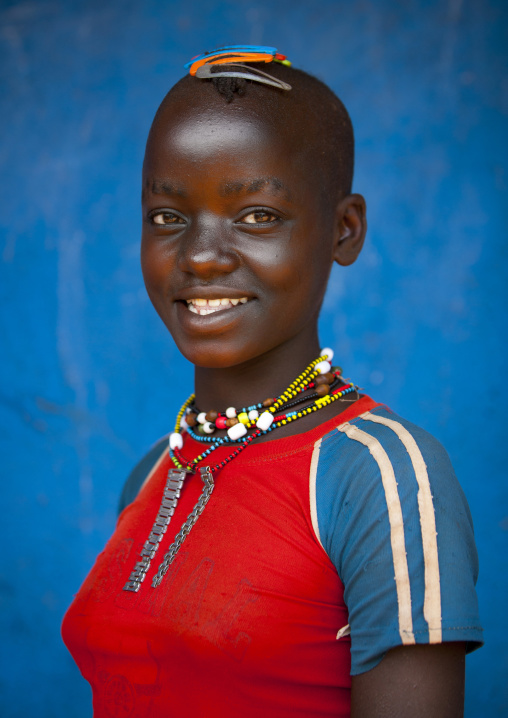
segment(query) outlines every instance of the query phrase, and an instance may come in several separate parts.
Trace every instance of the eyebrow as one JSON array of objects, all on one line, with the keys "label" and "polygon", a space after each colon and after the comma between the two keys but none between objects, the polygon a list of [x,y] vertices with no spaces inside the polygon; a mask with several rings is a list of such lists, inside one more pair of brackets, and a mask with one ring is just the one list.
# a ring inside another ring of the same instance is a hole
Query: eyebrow
[{"label": "eyebrow", "polygon": [[[279,178],[275,177],[264,177],[245,181],[241,181],[231,180],[224,183],[219,189],[220,195],[225,197],[241,193],[252,194],[257,192],[267,185],[271,185],[273,189],[279,192],[285,191],[289,199],[289,190]],[[168,179],[153,179],[147,178],[144,183],[142,190],[142,195],[145,199],[149,194],[156,195],[164,195],[170,197],[187,197],[187,193],[183,187],[176,184]]]},{"label": "eyebrow", "polygon": [[266,177],[245,181],[229,181],[223,184],[220,189],[220,194],[223,196],[227,196],[244,193],[249,194],[255,193],[267,185],[271,185],[276,191],[284,191],[289,195],[288,189],[280,179],[276,177]]},{"label": "eyebrow", "polygon": [[146,179],[142,189],[143,198],[150,194],[164,195],[170,197],[186,197],[186,192],[182,187],[167,179]]}]

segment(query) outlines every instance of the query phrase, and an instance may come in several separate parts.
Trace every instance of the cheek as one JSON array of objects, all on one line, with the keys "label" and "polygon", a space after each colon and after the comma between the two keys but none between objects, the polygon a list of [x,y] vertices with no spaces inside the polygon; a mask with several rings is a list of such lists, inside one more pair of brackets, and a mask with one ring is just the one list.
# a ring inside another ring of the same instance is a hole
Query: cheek
[{"label": "cheek", "polygon": [[150,296],[154,295],[163,289],[163,285],[171,271],[172,263],[171,253],[164,249],[164,244],[146,240],[142,240],[140,257],[141,261],[141,267],[145,285]]},{"label": "cheek", "polygon": [[257,261],[258,267],[263,276],[265,286],[270,287],[283,299],[287,297],[292,299],[291,304],[286,305],[286,311],[290,311],[293,305],[298,312],[308,307],[310,311],[314,311],[317,304],[320,304],[325,291],[332,264],[331,254],[321,237],[315,235],[315,230],[311,230],[302,237],[299,233],[295,233],[284,247],[279,247],[272,257],[266,262]]}]

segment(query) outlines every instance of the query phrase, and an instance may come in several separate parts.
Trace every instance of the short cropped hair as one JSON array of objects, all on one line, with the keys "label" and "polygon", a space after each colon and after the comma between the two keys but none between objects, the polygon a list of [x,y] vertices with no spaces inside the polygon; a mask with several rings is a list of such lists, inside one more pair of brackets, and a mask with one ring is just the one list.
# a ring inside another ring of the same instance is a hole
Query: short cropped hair
[{"label": "short cropped hair", "polygon": [[[154,120],[155,125],[159,114],[170,102],[173,96],[189,92],[189,97],[195,99],[199,86],[212,84],[226,102],[258,101],[260,110],[271,123],[288,124],[295,126],[305,145],[305,150],[311,152],[313,160],[319,168],[322,181],[317,189],[329,203],[351,192],[354,164],[354,135],[351,119],[343,103],[324,82],[301,70],[275,62],[257,67],[291,85],[292,90],[286,91],[245,79],[221,77],[206,79],[201,79],[188,75],[182,78],[166,95]],[[228,67],[222,64],[221,69]]]}]

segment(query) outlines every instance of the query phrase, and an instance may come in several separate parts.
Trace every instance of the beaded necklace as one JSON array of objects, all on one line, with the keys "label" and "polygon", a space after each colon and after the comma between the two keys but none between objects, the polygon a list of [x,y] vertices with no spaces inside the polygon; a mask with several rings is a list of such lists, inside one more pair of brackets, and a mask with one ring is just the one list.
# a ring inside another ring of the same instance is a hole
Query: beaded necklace
[{"label": "beaded necklace", "polygon": [[[232,406],[222,413],[216,411],[202,412],[196,406],[193,394],[190,398],[190,403],[186,403],[183,408],[185,413],[181,415],[179,429],[184,428],[191,437],[200,442],[209,443],[217,441],[216,437],[210,436],[218,429],[223,429],[233,426],[241,421],[246,424],[247,416],[251,423],[256,421],[259,417],[258,408],[272,406],[277,402],[277,398],[269,398],[255,405],[243,408],[238,412]],[[337,367],[330,373],[320,374],[301,389],[303,391],[315,388],[316,392],[309,396],[299,396],[293,401],[287,401],[282,408],[286,410],[303,402],[313,400],[326,395],[338,385],[342,370]],[[208,435],[199,434],[192,428],[199,424],[199,430]],[[179,439],[174,442],[178,445]]]},{"label": "beaded necklace", "polygon": [[[358,390],[352,382],[344,383],[340,380],[341,370],[337,368],[330,372],[333,350],[326,348],[289,386],[278,398],[270,398],[253,406],[245,407],[238,412],[231,406],[224,412],[211,411],[206,414],[194,411],[194,393],[185,401],[177,415],[174,430],[169,439],[169,454],[175,468],[169,470],[161,504],[151,532],[140,553],[140,559],[135,565],[123,590],[138,592],[173,515],[187,474],[195,472],[198,464],[221,446],[233,445],[234,449],[224,460],[213,465],[200,467],[200,473],[204,486],[201,496],[165,554],[152,582],[152,587],[158,586],[174,559],[180,547],[206,505],[214,488],[213,473],[223,468],[259,437],[321,409],[348,394]],[[186,460],[180,452],[183,446],[182,429],[188,430],[192,437],[211,444],[193,460]],[[207,427],[206,431],[228,428],[226,436],[216,437],[199,437],[191,428],[197,422],[203,426],[214,423],[214,428]],[[291,410],[306,401],[310,402],[307,406]],[[311,395],[303,396],[304,391],[316,389]],[[261,407],[266,410],[259,414]],[[187,419],[191,416],[191,424]]]},{"label": "beaded necklace", "polygon": [[[326,375],[320,375],[317,379],[326,378],[326,383],[317,385],[326,391],[315,392],[307,396],[298,396],[295,400],[285,403],[281,408],[285,411],[306,401],[314,400],[329,393],[334,395],[334,391],[340,382],[339,378],[341,370],[337,367],[333,372]],[[187,417],[184,414],[181,424],[181,428],[185,428],[186,432],[195,440],[202,443],[212,443],[217,442],[217,438],[209,435],[203,435],[196,432],[186,420]],[[228,436],[224,438],[224,443],[236,443],[241,442],[242,438],[232,440]],[[310,382],[304,389],[311,389],[316,386],[315,382]],[[346,392],[346,387],[343,383],[339,391]],[[296,414],[296,418],[300,418],[299,412],[294,412],[290,415]],[[275,417],[273,422],[277,422],[280,417]],[[202,426],[198,427],[203,430]],[[285,414],[284,418],[288,418]]]}]

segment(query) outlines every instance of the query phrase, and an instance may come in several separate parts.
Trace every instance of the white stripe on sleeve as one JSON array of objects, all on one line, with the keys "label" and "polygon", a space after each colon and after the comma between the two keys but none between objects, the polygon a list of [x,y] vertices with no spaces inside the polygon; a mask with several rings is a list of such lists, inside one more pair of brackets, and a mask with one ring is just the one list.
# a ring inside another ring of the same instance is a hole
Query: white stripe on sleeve
[{"label": "white stripe on sleeve", "polygon": [[415,640],[413,631],[410,583],[406,552],[402,510],[393,467],[388,456],[379,441],[369,434],[348,423],[345,423],[336,428],[350,438],[366,446],[379,467],[387,505],[390,528],[390,533],[398,606],[399,632],[403,645],[415,644]]},{"label": "white stripe on sleeve", "polygon": [[319,529],[317,511],[316,484],[318,464],[322,439],[320,439],[315,443],[312,455],[309,479],[310,505],[310,513],[312,525],[316,536],[323,549],[324,549],[321,539]]},{"label": "white stripe on sleeve", "polygon": [[427,468],[420,450],[413,436],[403,425],[394,420],[367,412],[361,415],[362,419],[384,425],[391,429],[401,441],[408,453],[412,463],[418,485],[418,502],[423,549],[424,561],[425,590],[424,603],[424,617],[428,624],[429,630],[429,643],[441,643],[442,637],[441,594],[435,514]]}]

